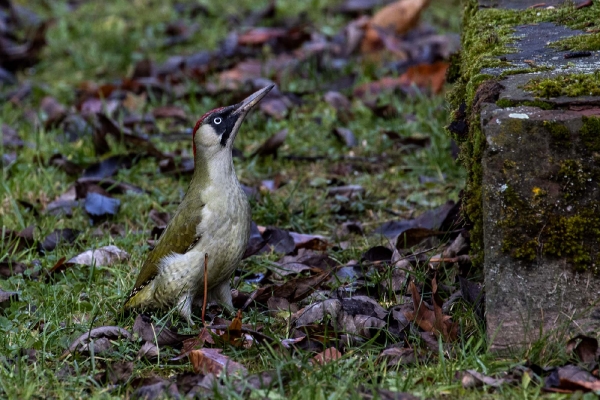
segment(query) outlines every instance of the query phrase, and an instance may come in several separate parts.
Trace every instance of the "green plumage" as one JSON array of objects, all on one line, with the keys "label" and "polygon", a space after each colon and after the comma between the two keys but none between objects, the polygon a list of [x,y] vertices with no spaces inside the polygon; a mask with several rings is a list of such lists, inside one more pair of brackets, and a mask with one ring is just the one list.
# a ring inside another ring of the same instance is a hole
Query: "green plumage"
[{"label": "green plumage", "polygon": [[[188,190],[170,222],[145,261],[124,307],[129,308],[156,308],[161,309],[177,307],[181,315],[191,323],[191,306],[204,298],[204,269],[207,269],[208,300],[218,302],[229,309],[233,308],[229,281],[244,253],[250,233],[251,213],[249,204],[235,173],[232,156],[233,143],[243,120],[251,108],[259,102],[274,86],[269,86],[255,93],[237,105],[216,109],[204,115],[195,126],[193,137],[195,169]],[[205,268],[205,256],[208,260]]]}]

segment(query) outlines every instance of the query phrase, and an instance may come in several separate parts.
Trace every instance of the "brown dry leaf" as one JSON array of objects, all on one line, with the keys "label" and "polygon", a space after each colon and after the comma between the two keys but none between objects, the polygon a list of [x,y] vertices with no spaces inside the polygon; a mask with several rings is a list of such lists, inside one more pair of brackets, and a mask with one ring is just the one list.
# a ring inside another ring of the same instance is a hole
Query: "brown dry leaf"
[{"label": "brown dry leaf", "polygon": [[[128,340],[132,340],[132,336],[126,329],[116,326],[104,326],[100,327],[94,328],[78,337],[61,356],[60,359],[64,359],[70,354],[76,352],[85,352],[89,351],[89,345],[102,339],[111,340],[117,339],[122,337]],[[96,353],[98,353],[97,345],[95,343],[94,345]]]},{"label": "brown dry leaf", "polygon": [[432,279],[433,301],[435,320],[434,326],[435,330],[433,331],[438,337],[441,333],[442,338],[447,342],[455,341],[458,336],[458,323],[452,323],[450,316],[444,315],[442,311],[442,302],[437,293],[437,285],[436,278]]},{"label": "brown dry leaf", "polygon": [[272,136],[265,141],[251,156],[252,157],[257,156],[261,157],[265,157],[269,155],[277,156],[277,151],[283,144],[286,138],[288,133],[288,129],[283,129]]},{"label": "brown dry leaf", "polygon": [[244,33],[238,36],[238,44],[242,46],[252,46],[261,45],[271,40],[283,37],[287,34],[287,30],[282,28],[262,27],[257,27],[251,29]]},{"label": "brown dry leaf", "polygon": [[263,304],[266,304],[268,299],[272,297],[279,297],[287,299],[291,303],[297,302],[305,298],[318,288],[329,276],[331,272],[324,272],[307,278],[302,277],[290,280],[281,285],[272,285],[263,287],[257,290],[247,301],[243,308],[245,308],[253,301]]},{"label": "brown dry leaf", "polygon": [[409,85],[405,80],[401,80],[400,77],[384,77],[378,81],[368,82],[360,85],[355,88],[353,92],[353,95],[365,103],[369,103],[374,101],[380,97],[381,93],[386,92],[391,92],[397,90],[404,92],[409,92]]},{"label": "brown dry leaf", "polygon": [[0,278],[8,278],[12,276],[24,273],[28,269],[28,265],[13,260],[9,258],[5,258],[4,260],[0,261]]},{"label": "brown dry leaf", "polygon": [[322,365],[340,359],[342,355],[335,347],[331,347],[327,349],[313,357],[311,360],[313,364]]},{"label": "brown dry leaf", "polygon": [[251,59],[239,63],[232,69],[221,72],[219,76],[219,87],[223,89],[236,90],[240,88],[244,84],[254,79],[261,78],[263,68],[262,64],[259,60]]},{"label": "brown dry leaf", "polygon": [[320,235],[304,234],[299,233],[295,232],[289,232],[289,233],[293,239],[296,250],[303,249],[315,250],[320,251],[325,251],[328,246],[328,242],[326,237]]},{"label": "brown dry leaf", "polygon": [[152,111],[152,114],[156,119],[173,118],[182,122],[187,122],[188,120],[186,113],[182,108],[177,106],[170,105],[168,106],[160,106],[156,108]]},{"label": "brown dry leaf", "polygon": [[244,337],[242,333],[242,310],[238,310],[237,315],[231,323],[225,332],[220,336],[223,341],[232,345],[236,347],[241,347],[244,341]]},{"label": "brown dry leaf", "polygon": [[10,306],[10,303],[15,302],[19,300],[19,294],[16,292],[7,292],[0,289],[0,309],[8,308],[6,307]]},{"label": "brown dry leaf", "polygon": [[399,0],[382,8],[373,16],[365,33],[361,47],[362,52],[371,52],[381,48],[381,41],[378,33],[375,27],[390,31],[394,31],[397,34],[401,35],[407,32],[416,26],[419,21],[421,12],[428,6],[431,0]]},{"label": "brown dry leaf", "polygon": [[598,351],[599,347],[597,339],[589,336],[582,335],[578,335],[567,342],[567,353],[576,355],[578,359],[584,363],[593,363],[597,358]]},{"label": "brown dry leaf", "polygon": [[446,234],[444,232],[423,228],[415,227],[417,228],[410,228],[406,230],[399,235],[396,240],[396,249],[400,250],[403,249],[407,249],[417,245],[427,238],[433,237]]},{"label": "brown dry leaf", "polygon": [[406,317],[409,321],[414,322],[422,329],[427,332],[432,332],[434,328],[435,320],[435,315],[434,311],[430,310],[421,299],[421,297],[415,284],[411,281],[409,285],[409,290],[411,294],[415,311],[414,312],[406,311],[405,314]]},{"label": "brown dry leaf", "polygon": [[406,348],[393,347],[382,350],[378,357],[379,362],[385,362],[388,367],[395,367],[401,365],[411,365],[415,363],[419,357],[415,354],[415,350],[411,348]]},{"label": "brown dry leaf", "polygon": [[221,355],[222,349],[209,349],[205,348],[203,349],[193,350],[189,353],[189,357],[195,372],[205,374],[212,373],[218,376],[224,371],[228,374],[240,373],[245,375],[247,372],[246,368],[242,365],[232,360],[228,357],[222,354]]},{"label": "brown dry leaf", "polygon": [[195,336],[196,335],[185,335],[179,334],[165,326],[153,324],[151,318],[143,313],[137,316],[132,329],[133,333],[137,334],[144,340],[155,344],[160,347],[165,346],[178,346],[185,341]]},{"label": "brown dry leaf", "polygon": [[587,371],[586,371],[575,365],[565,365],[567,366],[557,368],[546,378],[545,383],[544,390],[552,392],[565,393],[572,393],[579,390],[588,391],[600,391],[600,380]]},{"label": "brown dry leaf", "polygon": [[474,370],[466,370],[461,379],[461,383],[464,388],[470,388],[479,387],[485,385],[493,387],[499,387],[506,383],[509,383],[509,380],[502,378],[495,378],[485,375]]},{"label": "brown dry leaf", "polygon": [[441,92],[446,81],[446,73],[450,64],[444,61],[438,61],[432,64],[420,64],[409,67],[407,71],[399,77],[399,83],[409,85],[413,84],[422,90],[426,90],[430,89],[433,94],[438,94]]}]

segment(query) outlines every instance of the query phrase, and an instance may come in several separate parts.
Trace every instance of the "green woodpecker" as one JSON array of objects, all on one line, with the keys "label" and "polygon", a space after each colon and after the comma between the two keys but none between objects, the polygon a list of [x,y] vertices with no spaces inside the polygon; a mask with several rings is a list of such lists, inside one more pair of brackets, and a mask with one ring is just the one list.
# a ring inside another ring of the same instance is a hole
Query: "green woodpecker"
[{"label": "green woodpecker", "polygon": [[170,222],[145,261],[133,288],[125,304],[125,309],[138,308],[156,308],[160,309],[177,307],[181,315],[191,324],[192,303],[201,304],[203,298],[205,253],[208,255],[208,301],[215,301],[228,308],[233,309],[230,285],[231,276],[243,256],[249,238],[251,222],[251,209],[235,173],[232,156],[233,143],[238,133],[240,126],[248,113],[275,85],[271,85],[256,92],[238,104],[213,110],[202,116],[196,124],[193,133],[194,173],[187,191]]}]

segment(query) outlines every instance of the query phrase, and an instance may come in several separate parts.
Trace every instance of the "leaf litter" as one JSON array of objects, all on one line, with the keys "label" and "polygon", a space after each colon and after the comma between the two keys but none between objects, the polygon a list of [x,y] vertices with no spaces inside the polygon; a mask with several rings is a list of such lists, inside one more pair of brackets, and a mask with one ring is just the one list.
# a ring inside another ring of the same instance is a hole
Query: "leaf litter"
[{"label": "leaf litter", "polygon": [[[246,349],[267,343],[281,351],[309,351],[314,367],[336,362],[347,352],[365,343],[387,343],[383,337],[389,335],[394,343],[381,350],[378,360],[393,368],[439,356],[439,341],[449,350],[461,337],[452,307],[462,300],[483,317],[484,309],[482,286],[470,281],[460,268],[469,264],[469,242],[456,228],[462,224],[456,213],[461,204],[450,202],[416,217],[392,220],[376,228],[360,221],[344,223],[345,234],[367,235],[378,234],[388,239],[362,253],[360,260],[343,264],[337,261],[341,245],[328,237],[274,226],[253,226],[246,257],[258,254],[271,258],[262,280],[237,290],[245,313],[252,309],[283,319],[290,330],[285,338],[272,338],[259,326],[246,326],[241,310],[232,321],[206,325],[196,335],[181,335],[171,326],[140,313],[129,330],[116,326],[95,327],[72,341],[62,357],[95,354],[110,355],[121,341],[138,345],[138,358],[154,359],[169,346],[188,356],[193,371],[166,378],[155,376],[134,378],[136,364],[129,361],[107,362],[98,381],[114,385],[130,382],[138,397],[176,396],[213,393],[222,374],[242,376],[236,382],[238,393],[271,386],[275,379],[270,370],[251,375],[230,348]],[[267,81],[281,82],[286,74],[305,74],[306,66],[316,64],[319,71],[337,71],[353,57],[368,57],[394,73],[379,74],[371,82],[359,81],[351,74],[319,82],[316,91],[343,124],[332,130],[348,152],[362,145],[350,124],[356,118],[354,105],[362,103],[378,118],[396,110],[377,101],[386,91],[410,98],[420,91],[436,94],[442,90],[451,41],[418,26],[420,14],[430,1],[424,0],[402,0],[394,2],[353,0],[338,4],[338,11],[354,17],[338,34],[326,36],[299,20],[261,27],[261,20],[277,16],[275,2],[270,2],[264,9],[245,14],[243,28],[233,32],[213,51],[202,51],[184,56],[174,55],[161,64],[147,58],[135,64],[132,75],[110,83],[83,82],[74,105],[66,105],[47,95],[40,103],[41,123],[48,129],[64,129],[66,141],[82,140],[93,148],[96,158],[80,164],[65,155],[55,154],[46,162],[76,179],[60,197],[44,206],[42,215],[72,218],[74,210],[81,206],[95,223],[118,216],[121,202],[115,195],[151,193],[114,178],[148,159],[155,160],[162,175],[190,174],[194,164],[188,152],[164,152],[155,139],[171,136],[162,129],[188,125],[194,117],[183,107],[172,105],[171,101],[212,96],[218,100],[240,99]],[[11,245],[14,258],[0,260],[0,274],[9,277],[32,268],[18,261],[18,253],[35,247],[45,255],[77,240],[78,229],[58,228],[38,242],[28,232],[3,233],[2,241]],[[277,90],[261,104],[259,112],[271,121],[293,121],[293,114],[308,101],[314,89],[294,88],[287,92]],[[53,274],[73,264],[117,266],[130,256],[113,244],[58,259],[49,270]],[[595,376],[572,365],[555,368],[545,380],[546,390],[598,390]],[[35,62],[43,45],[44,23],[33,34],[22,41],[24,53],[9,59],[0,58],[0,67],[10,74]],[[281,129],[250,153],[260,159],[290,151],[291,130]],[[165,25],[166,46],[193,40],[198,26],[178,20]],[[428,135],[405,136],[382,128],[378,131],[404,152],[431,145]],[[597,361],[597,340],[581,336],[568,345],[574,355],[585,364]],[[360,166],[366,171],[376,171],[384,156],[361,158],[350,155],[339,158],[349,163],[338,168],[342,176]],[[355,199],[370,195],[362,186],[337,183],[327,188],[326,197]],[[491,378],[470,369],[467,387],[483,385],[497,388],[514,378]],[[10,126],[2,124],[3,146],[19,148],[27,145]],[[286,162],[306,161],[316,163],[330,155],[283,155]],[[149,218],[159,229],[167,224],[170,216],[153,208]],[[9,98],[17,103],[31,95],[32,87],[23,86]],[[422,49],[430,49],[439,44],[431,59],[424,59]],[[185,12],[210,15],[210,11],[198,6]],[[199,89],[184,85],[189,79],[203,83]],[[1,292],[9,304],[18,292]],[[264,184],[268,190],[277,190],[282,181]],[[375,276],[389,274],[390,280],[377,282]],[[13,37],[0,51],[15,47]],[[424,282],[415,283],[414,276],[424,277]],[[373,17],[363,15],[379,8]],[[16,29],[15,21],[9,20],[11,29]],[[157,106],[150,98],[162,101]]]}]

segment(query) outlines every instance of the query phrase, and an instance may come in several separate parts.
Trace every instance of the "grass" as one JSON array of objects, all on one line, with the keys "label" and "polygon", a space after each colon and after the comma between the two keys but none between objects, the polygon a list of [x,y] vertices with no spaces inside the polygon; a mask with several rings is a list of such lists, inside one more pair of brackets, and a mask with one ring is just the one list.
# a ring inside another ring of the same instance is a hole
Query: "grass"
[{"label": "grass", "polygon": [[[120,170],[114,179],[141,186],[148,194],[119,196],[122,205],[117,217],[101,226],[92,226],[83,210],[77,208],[71,218],[35,214],[17,204],[24,199],[40,209],[67,189],[74,179],[45,162],[54,154],[62,154],[78,164],[99,161],[87,138],[70,143],[61,139],[61,131],[30,122],[32,113],[43,120],[45,116],[38,111],[41,98],[49,94],[68,106],[74,104],[76,87],[85,81],[105,83],[130,75],[136,62],[145,57],[162,62],[171,56],[215,48],[231,29],[227,21],[248,14],[243,10],[263,8],[268,2],[202,2],[208,11],[196,17],[176,13],[173,1],[135,0],[131,2],[84,2],[73,11],[66,2],[27,1],[27,6],[54,20],[41,63],[19,75],[34,84],[33,95],[17,106],[6,101],[0,108],[0,122],[13,126],[28,145],[17,151],[15,162],[3,167],[0,188],[0,216],[3,229],[20,230],[33,224],[38,241],[57,228],[74,228],[82,231],[75,242],[42,255],[31,249],[10,255],[3,246],[0,261],[12,259],[35,266],[36,274],[49,269],[62,257],[69,258],[85,250],[113,244],[131,254],[130,262],[110,267],[71,267],[48,282],[19,275],[0,281],[0,289],[19,292],[19,300],[0,312],[0,397],[15,399],[42,398],[115,398],[131,396],[131,384],[112,386],[100,383],[95,376],[106,363],[122,360],[136,361],[132,379],[156,373],[166,377],[192,369],[188,363],[177,365],[166,361],[175,351],[165,349],[155,363],[136,359],[139,342],[116,342],[115,352],[107,356],[75,356],[62,361],[59,357],[74,339],[95,326],[118,324],[130,328],[134,319],[122,319],[119,308],[131,288],[148,249],[147,240],[153,225],[148,215],[151,209],[173,213],[190,179],[159,174],[155,160],[143,159],[130,169]],[[290,131],[279,155],[326,156],[321,162],[308,163],[279,158],[235,160],[239,179],[249,187],[280,174],[286,185],[252,203],[255,222],[264,225],[329,236],[346,220],[360,220],[368,233],[387,219],[407,218],[457,197],[464,183],[464,173],[450,155],[450,141],[443,130],[449,115],[443,96],[385,97],[379,100],[392,105],[397,114],[381,119],[356,100],[351,107],[354,117],[344,125],[355,133],[359,145],[351,150],[344,148],[330,132],[340,123],[333,108],[318,93],[304,98],[305,104],[292,109],[288,118],[278,121],[256,113],[248,118],[235,145],[248,155],[269,137],[285,127]],[[252,391],[251,398],[361,398],[366,391],[380,389],[409,392],[424,398],[559,398],[559,395],[542,395],[540,384],[532,382],[516,386],[505,386],[492,393],[463,389],[455,372],[471,368],[492,375],[525,361],[520,359],[500,359],[488,352],[485,336],[470,310],[456,310],[454,318],[462,324],[461,342],[411,366],[390,369],[375,358],[390,341],[382,336],[349,350],[341,360],[317,368],[309,364],[310,354],[289,355],[258,346],[247,350],[225,348],[224,352],[253,372],[278,370],[279,382],[269,391]],[[316,0],[305,2],[277,1],[277,14],[283,19],[303,14],[320,33],[333,34],[347,23],[343,16],[322,12],[331,2]],[[447,31],[457,32],[460,18],[459,5],[435,0],[423,18]],[[200,25],[188,44],[162,48],[165,26],[176,19]],[[265,334],[284,339],[287,329],[285,318],[253,310],[244,315],[244,323],[263,325]],[[420,134],[430,138],[431,146],[411,152],[394,151],[384,131],[391,130],[404,137]],[[356,258],[371,246],[382,243],[381,237],[353,237],[349,249],[330,252],[341,264]],[[351,199],[326,197],[325,184],[333,179],[365,187],[364,195]],[[199,100],[175,100],[189,116],[198,116],[220,104],[206,95]],[[380,77],[384,72],[354,61],[348,68],[359,75],[358,84]],[[249,272],[264,272],[275,256],[267,255],[246,259],[240,269]],[[153,142],[164,151],[179,149],[185,154],[191,153],[190,142],[166,142],[154,137]],[[309,85],[326,78],[314,72],[313,83],[289,77],[281,90]],[[223,398],[241,397],[234,389],[236,380],[224,378],[225,391],[214,395]],[[555,363],[560,354],[531,354],[532,361]],[[374,160],[351,166],[342,156],[350,154]],[[141,108],[161,105],[161,100],[141,99]],[[111,224],[122,226],[126,235],[110,235]],[[27,361],[27,349],[36,349],[36,361]],[[125,152],[123,146],[115,145],[107,156]],[[434,183],[420,184],[421,176],[437,178]],[[250,292],[254,286],[244,282],[239,289]],[[342,167],[350,168],[350,174],[335,173]],[[191,89],[200,88],[197,83],[189,82]],[[373,277],[373,284],[387,276]]]}]

